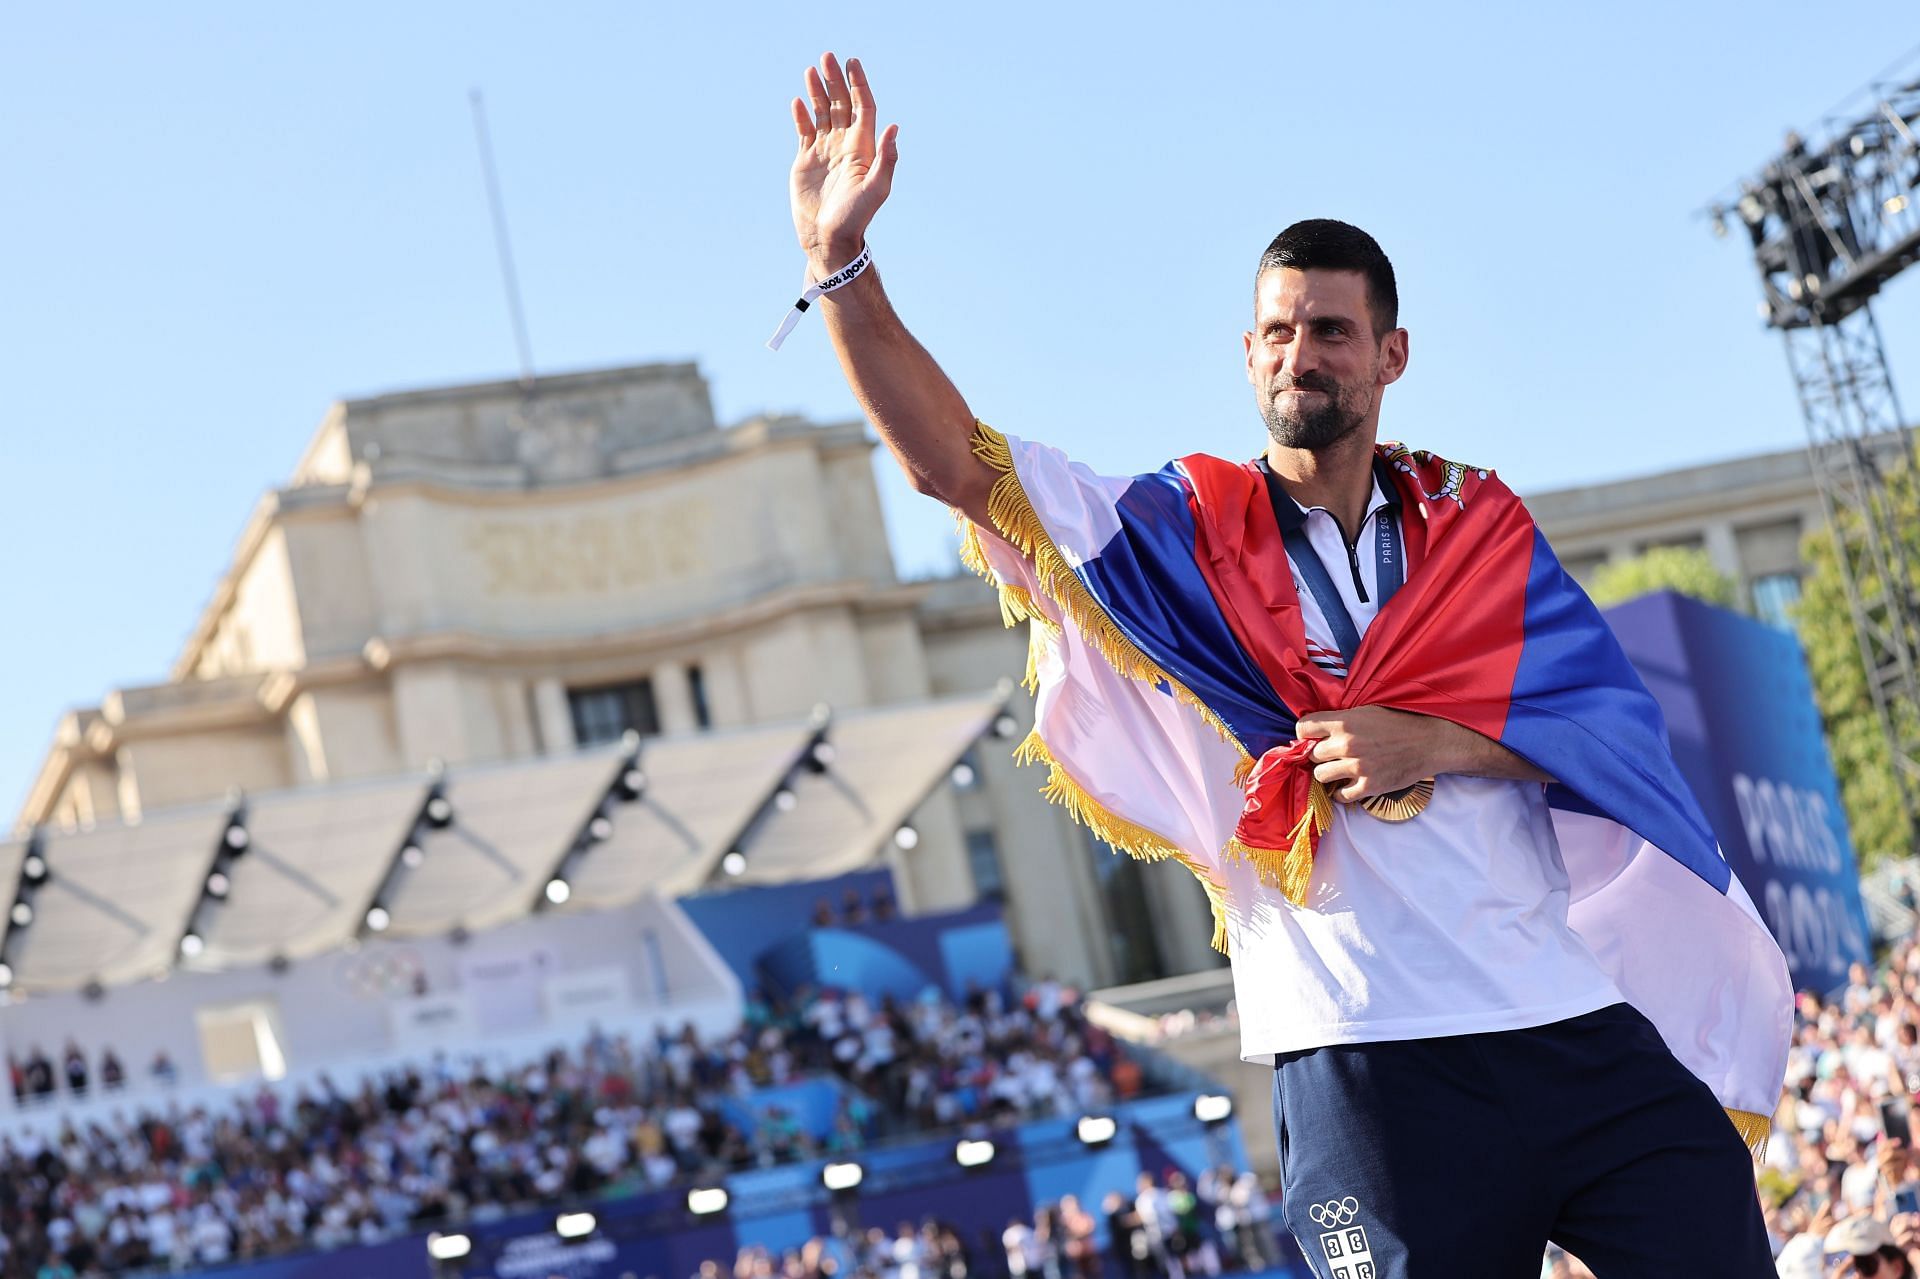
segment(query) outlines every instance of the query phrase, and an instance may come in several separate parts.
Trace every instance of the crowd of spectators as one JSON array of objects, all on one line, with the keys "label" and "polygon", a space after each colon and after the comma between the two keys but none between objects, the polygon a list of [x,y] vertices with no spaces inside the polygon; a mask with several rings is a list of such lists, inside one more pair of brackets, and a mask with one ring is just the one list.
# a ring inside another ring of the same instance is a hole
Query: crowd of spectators
[{"label": "crowd of spectators", "polygon": [[1178,1170],[1141,1174],[1132,1194],[1112,1189],[1095,1208],[1070,1195],[1037,1206],[1031,1218],[1013,1218],[999,1233],[989,1230],[970,1241],[956,1225],[934,1219],[899,1223],[891,1232],[878,1226],[818,1237],[778,1254],[756,1245],[737,1252],[730,1276],[720,1260],[705,1261],[691,1279],[1182,1279],[1270,1269],[1280,1264],[1276,1215],[1254,1174],[1222,1167],[1204,1172],[1192,1186]]},{"label": "crowd of spectators", "polygon": [[[596,1033],[583,1044],[510,1067],[439,1058],[341,1086],[328,1079],[237,1094],[217,1107],[170,1104],[156,1112],[0,1136],[0,1279],[39,1279],[155,1265],[207,1264],[375,1239],[454,1218],[483,1218],[558,1198],[656,1188],[680,1180],[852,1149],[882,1137],[969,1125],[992,1125],[1098,1108],[1140,1087],[1140,1070],[1110,1036],[1086,1021],[1074,992],[1044,980],[1013,1001],[979,990],[960,1003],[930,998],[903,1003],[823,990],[791,1007],[756,995],[737,1034],[705,1042],[690,1028],[646,1042]],[[823,1075],[840,1080],[838,1111],[828,1132],[808,1132],[789,1111],[745,1106],[756,1090]]]},{"label": "crowd of spectators", "polygon": [[[1920,1090],[1920,938],[1897,942],[1876,972],[1854,964],[1848,984],[1830,999],[1800,995],[1784,1100],[1776,1115],[1759,1187],[1782,1279],[1807,1279],[1853,1273],[1907,1279],[1915,1273],[1913,1257],[1920,1254],[1920,1164],[1915,1157],[1912,1100]],[[1858,1262],[1845,1254],[1859,1247]]]}]

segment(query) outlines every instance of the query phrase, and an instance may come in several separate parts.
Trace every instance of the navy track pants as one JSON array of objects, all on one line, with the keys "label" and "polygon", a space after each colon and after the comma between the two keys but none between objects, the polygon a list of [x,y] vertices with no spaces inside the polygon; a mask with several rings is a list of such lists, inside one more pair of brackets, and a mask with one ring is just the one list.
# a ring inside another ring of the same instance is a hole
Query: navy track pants
[{"label": "navy track pants", "polygon": [[1538,1279],[1549,1239],[1582,1259],[1600,1279],[1771,1279],[1775,1274],[1755,1187],[1751,1156],[1711,1091],[1674,1057],[1645,1016],[1623,1003],[1541,1027],[1428,1039],[1332,1046],[1281,1055],[1274,1069],[1275,1114],[1282,1169],[1283,1215],[1318,1279]]}]

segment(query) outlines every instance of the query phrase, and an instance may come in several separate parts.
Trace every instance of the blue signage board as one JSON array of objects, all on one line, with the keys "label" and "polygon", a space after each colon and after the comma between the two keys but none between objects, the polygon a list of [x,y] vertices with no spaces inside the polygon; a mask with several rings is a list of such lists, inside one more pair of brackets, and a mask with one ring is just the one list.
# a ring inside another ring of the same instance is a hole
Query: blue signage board
[{"label": "blue signage board", "polygon": [[1667,591],[1611,608],[1605,616],[1665,715],[1676,761],[1715,831],[1723,852],[1785,953],[1796,987],[1826,994],[1845,983],[1849,964],[1870,959],[1870,935],[1860,894],[1856,861],[1803,655],[1793,636],[1748,618]]}]

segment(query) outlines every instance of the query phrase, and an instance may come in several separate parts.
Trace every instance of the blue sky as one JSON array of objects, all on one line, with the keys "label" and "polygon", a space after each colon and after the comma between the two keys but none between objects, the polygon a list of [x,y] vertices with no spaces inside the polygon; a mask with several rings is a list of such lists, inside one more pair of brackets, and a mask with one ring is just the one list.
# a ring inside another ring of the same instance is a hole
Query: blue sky
[{"label": "blue sky", "polygon": [[[699,360],[726,421],[767,409],[840,419],[855,412],[816,324],[774,356],[761,348],[801,272],[784,201],[793,138],[786,108],[806,64],[828,46],[864,58],[886,119],[902,123],[900,176],[871,240],[898,307],[987,420],[1114,470],[1147,470],[1177,452],[1251,453],[1262,435],[1239,359],[1253,261],[1276,229],[1301,216],[1339,216],[1373,230],[1396,262],[1413,362],[1386,402],[1383,433],[1497,468],[1524,492],[1799,444],[1801,428],[1779,344],[1755,320],[1756,286],[1743,248],[1711,237],[1697,209],[1920,37],[1911,4],[1864,2],[1847,10],[1860,42],[1811,30],[1805,4],[1682,5],[974,5],[336,4],[12,5],[0,26],[0,370],[6,374],[0,541],[11,623],[0,631],[0,805],[10,820],[63,709],[166,674],[260,493],[285,478],[333,398],[515,373],[470,127],[467,90],[486,90],[538,368],[549,372],[660,359]],[[888,517],[903,570],[948,562],[948,520],[884,473]],[[1897,280],[1880,314],[1909,406],[1920,399],[1920,280]]]}]

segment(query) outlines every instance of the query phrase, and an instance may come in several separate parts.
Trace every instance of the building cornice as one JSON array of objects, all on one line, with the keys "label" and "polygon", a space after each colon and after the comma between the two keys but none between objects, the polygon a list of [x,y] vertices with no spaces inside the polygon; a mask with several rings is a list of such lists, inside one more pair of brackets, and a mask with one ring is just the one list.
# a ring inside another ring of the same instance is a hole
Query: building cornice
[{"label": "building cornice", "polygon": [[[188,681],[236,597],[239,585],[277,521],[312,511],[334,511],[343,502],[357,508],[374,496],[426,495],[451,503],[473,506],[523,505],[615,495],[680,482],[691,472],[737,460],[761,451],[809,449],[823,455],[870,451],[876,444],[859,421],[815,425],[797,417],[758,418],[703,436],[674,440],[629,453],[647,458],[651,464],[583,480],[528,485],[523,468],[470,468],[456,472],[442,465],[404,460],[385,463],[355,462],[352,485],[299,486],[270,491],[258,501],[241,534],[228,564],[168,675],[173,682]],[[405,393],[431,397],[432,391]],[[684,366],[643,366],[679,369]]]}]

